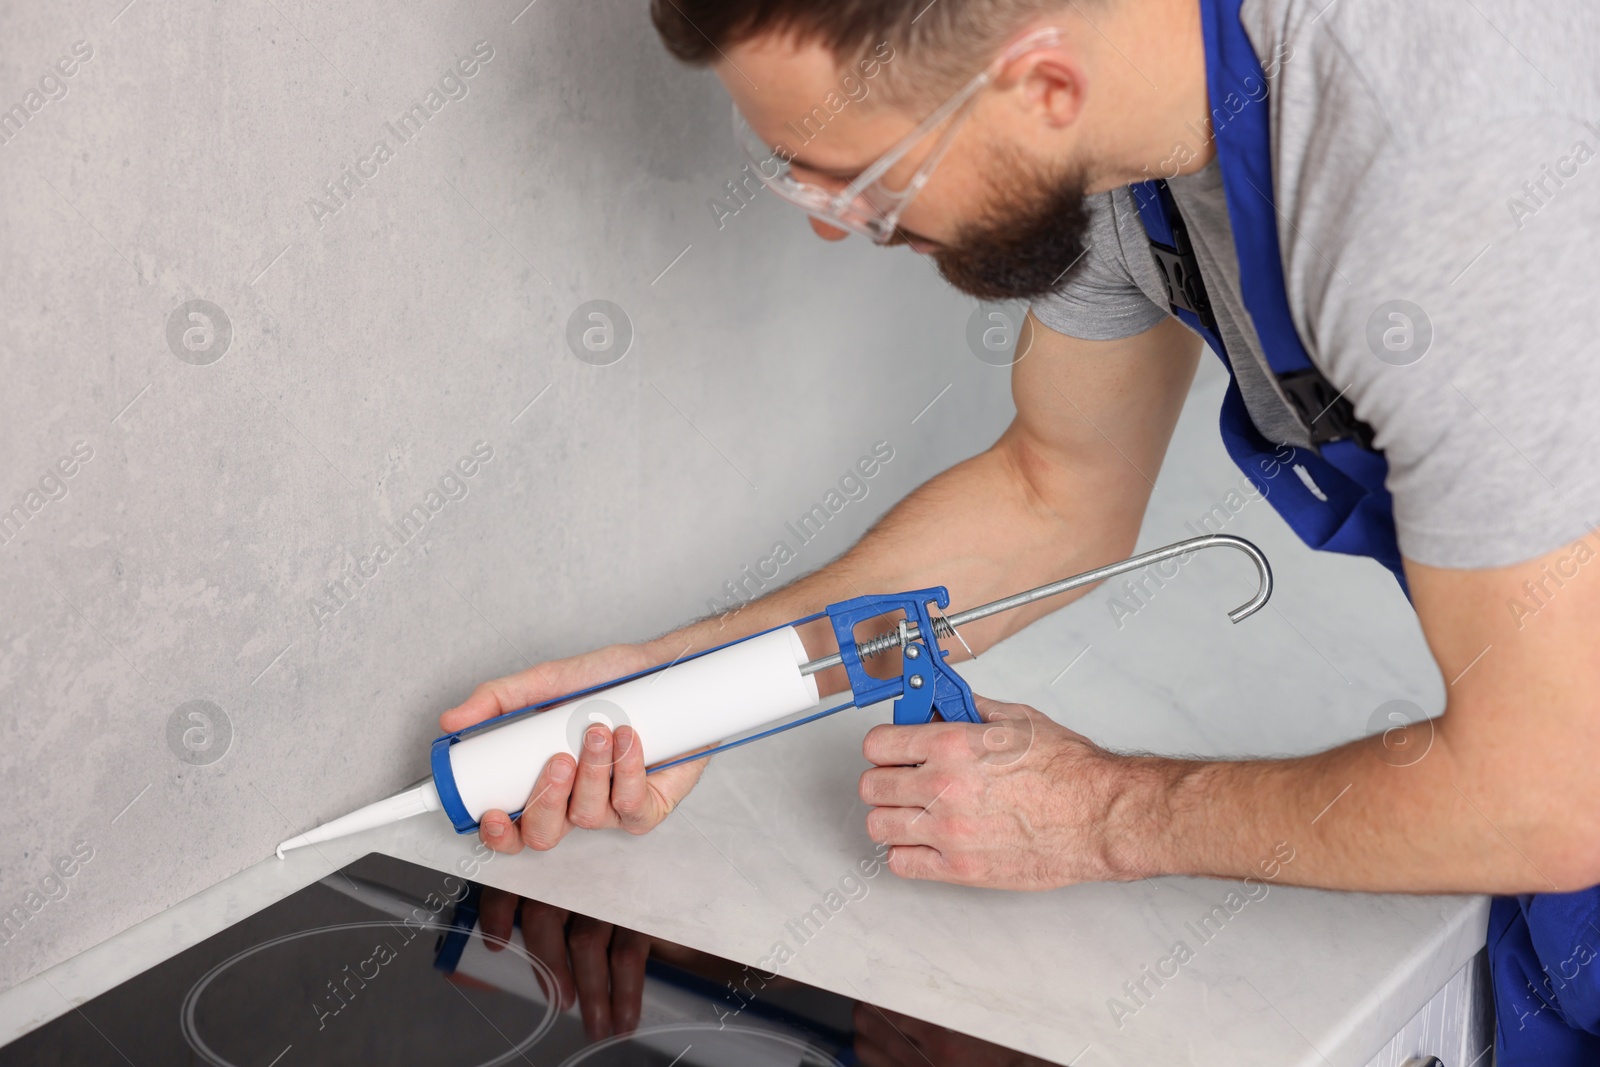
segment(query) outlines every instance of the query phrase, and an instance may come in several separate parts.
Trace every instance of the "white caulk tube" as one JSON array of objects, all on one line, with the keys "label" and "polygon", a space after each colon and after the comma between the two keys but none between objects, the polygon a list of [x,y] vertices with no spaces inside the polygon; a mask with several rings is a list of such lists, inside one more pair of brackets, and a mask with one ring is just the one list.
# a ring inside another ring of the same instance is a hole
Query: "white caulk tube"
[{"label": "white caulk tube", "polygon": [[459,736],[446,735],[433,742],[432,780],[322,825],[279,845],[279,857],[287,849],[322,842],[442,808],[460,834],[473,831],[487,810],[520,811],[531,795],[535,780],[551,757],[563,752],[579,759],[585,731],[596,722],[611,728],[630,725],[639,739],[646,765],[662,762],[810,708],[819,698],[815,677],[799,672],[808,655],[793,626],[783,627],[550,708],[508,719],[504,724]]}]

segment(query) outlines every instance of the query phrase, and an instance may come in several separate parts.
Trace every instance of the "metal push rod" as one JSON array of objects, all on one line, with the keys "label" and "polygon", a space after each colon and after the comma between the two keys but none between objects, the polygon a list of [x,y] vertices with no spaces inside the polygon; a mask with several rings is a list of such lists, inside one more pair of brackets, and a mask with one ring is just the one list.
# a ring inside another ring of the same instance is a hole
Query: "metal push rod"
[{"label": "metal push rod", "polygon": [[[1237,623],[1253,614],[1266,604],[1272,592],[1272,573],[1266,556],[1251,542],[1231,535],[1211,534],[1185,540],[1117,562],[935,620],[934,629],[938,638],[954,636],[959,640],[958,627],[1015,608],[1115,577],[1167,559],[1214,547],[1229,547],[1244,553],[1255,565],[1258,576],[1258,589],[1249,601],[1227,612],[1230,620]],[[857,644],[857,654],[863,658],[869,658],[891,648],[903,647],[906,642],[920,637],[918,624],[912,623]],[[837,653],[805,663],[800,669],[802,675],[808,675],[843,664],[841,655]]]}]

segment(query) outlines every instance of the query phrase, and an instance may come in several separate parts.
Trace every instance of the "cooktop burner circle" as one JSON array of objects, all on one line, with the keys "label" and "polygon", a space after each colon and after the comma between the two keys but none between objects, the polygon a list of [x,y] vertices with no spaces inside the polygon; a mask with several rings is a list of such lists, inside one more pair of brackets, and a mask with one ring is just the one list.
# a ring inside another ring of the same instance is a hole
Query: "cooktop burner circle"
[{"label": "cooktop burner circle", "polygon": [[[751,1064],[791,1063],[798,1067],[843,1067],[837,1058],[815,1045],[790,1035],[742,1025],[717,1023],[680,1023],[643,1028],[632,1033],[616,1035],[584,1048],[561,1063],[560,1067],[621,1067],[639,1062],[636,1054],[643,1047],[680,1059],[693,1050],[696,1064],[720,1067],[746,1067]],[[797,1061],[793,1058],[796,1051],[802,1057]]]},{"label": "cooktop burner circle", "polygon": [[[402,936],[402,949],[423,930],[437,934],[441,939],[461,935],[461,928],[453,924],[410,917],[390,921],[381,920],[338,923],[293,932],[261,942],[236,953],[212,967],[189,990],[181,1005],[179,1022],[184,1038],[192,1050],[212,1067],[245,1067],[211,1045],[202,1033],[204,1014],[201,1002],[214,983],[257,958],[301,940],[365,931],[380,932],[391,940],[378,943],[390,945],[387,959],[378,952],[358,960],[355,979],[361,988],[382,978],[382,968],[397,956],[391,942]],[[503,951],[514,953],[528,964],[543,995],[545,1008],[530,1033],[491,1058],[481,1059],[462,1067],[498,1067],[520,1059],[550,1031],[559,1015],[556,979],[548,966],[513,941],[484,938],[493,941]],[[324,1029],[329,1017],[335,1017],[351,1004],[343,1000],[333,983],[339,972],[329,971],[327,965],[318,970],[333,975],[326,981],[330,992],[318,1020]],[[375,962],[377,969],[369,976],[358,964]],[[348,962],[344,971],[344,988],[348,994],[350,973]],[[252,1058],[259,1061],[260,1045],[252,1047]],[[261,990],[268,1002],[274,990]],[[311,959],[321,961],[327,958],[315,953]],[[314,1016],[318,1005],[312,1004]]]}]

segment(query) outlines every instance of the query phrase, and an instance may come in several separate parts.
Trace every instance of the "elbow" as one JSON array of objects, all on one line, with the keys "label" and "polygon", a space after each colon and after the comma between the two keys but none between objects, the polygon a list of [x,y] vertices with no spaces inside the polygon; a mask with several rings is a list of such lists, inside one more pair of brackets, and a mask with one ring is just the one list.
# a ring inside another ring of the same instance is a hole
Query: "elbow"
[{"label": "elbow", "polygon": [[1553,889],[1548,885],[1539,888],[1564,893],[1579,891],[1600,884],[1600,847],[1594,840],[1594,826],[1578,826],[1579,820],[1573,819],[1570,825],[1560,827],[1556,834],[1561,840],[1547,843],[1529,856],[1530,863],[1536,864],[1542,879],[1553,885]]},{"label": "elbow", "polygon": [[1497,819],[1493,835],[1501,840],[1501,848],[1510,843],[1532,870],[1524,879],[1526,891],[1568,893],[1600,885],[1600,831],[1593,813],[1600,810],[1600,799],[1591,788],[1562,789],[1559,783],[1549,782],[1527,787],[1524,797],[1527,806],[1509,815],[1504,823]]},{"label": "elbow", "polygon": [[[995,444],[994,451],[999,455],[1021,500],[1029,511],[1043,521],[1061,525],[1067,533],[1061,543],[1075,547],[1066,563],[1076,562],[1080,554],[1100,562],[1127,557],[1135,547],[1149,495],[1131,484],[1125,459],[1116,468],[1098,464],[1085,455],[1064,455],[1056,450],[1043,448],[1013,427]],[[1094,501],[1091,523],[1086,523],[1085,501]],[[1085,529],[1092,531],[1092,545],[1083,544]]]},{"label": "elbow", "polygon": [[1571,893],[1600,884],[1600,777],[1593,773],[1589,744],[1577,744],[1560,729],[1539,729],[1544,724],[1518,716],[1491,725],[1496,729],[1466,729],[1483,723],[1475,708],[1453,705],[1438,722],[1435,740],[1436,770],[1444,772],[1433,784],[1455,794],[1453,815],[1464,832],[1460,846],[1479,855],[1470,865],[1477,873],[1478,888],[1499,893]]}]

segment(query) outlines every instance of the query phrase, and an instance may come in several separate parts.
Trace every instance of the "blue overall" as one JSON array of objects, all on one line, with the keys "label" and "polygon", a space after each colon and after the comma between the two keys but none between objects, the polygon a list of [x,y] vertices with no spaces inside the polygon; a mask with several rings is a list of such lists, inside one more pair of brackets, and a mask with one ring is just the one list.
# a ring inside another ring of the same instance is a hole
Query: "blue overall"
[{"label": "blue overall", "polygon": [[[1248,414],[1221,336],[1207,307],[1179,212],[1164,182],[1148,181],[1130,187],[1158,260],[1168,272],[1174,314],[1204,337],[1231,375],[1220,416],[1220,433],[1229,455],[1300,537],[1313,548],[1372,557],[1386,566],[1406,589],[1383,456],[1360,434],[1344,433],[1310,450],[1275,444],[1262,435]],[[1497,1023],[1496,1050],[1498,1067],[1565,1067],[1600,1063],[1600,887],[1575,893],[1499,898],[1491,906],[1488,945]],[[1266,76],[1238,17],[1242,0],[1200,0],[1214,141],[1238,258],[1242,294],[1271,370],[1281,383],[1321,375],[1306,353],[1293,324],[1285,286],[1274,204]]]}]

